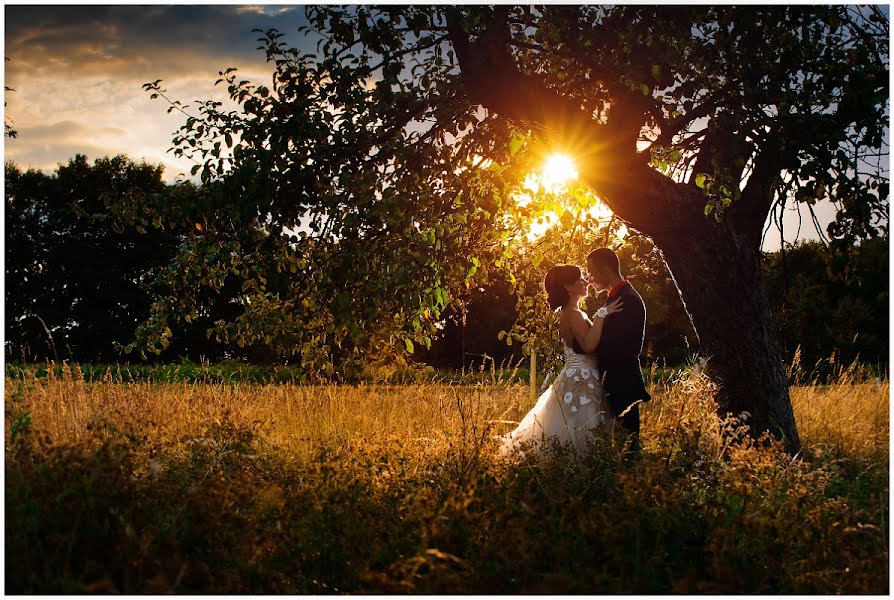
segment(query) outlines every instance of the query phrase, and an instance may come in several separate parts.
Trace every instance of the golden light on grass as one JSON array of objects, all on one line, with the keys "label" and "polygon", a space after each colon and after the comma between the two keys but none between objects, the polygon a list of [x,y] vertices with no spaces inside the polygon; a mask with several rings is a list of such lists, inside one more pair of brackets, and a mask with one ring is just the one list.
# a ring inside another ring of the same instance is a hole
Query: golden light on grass
[{"label": "golden light on grass", "polygon": [[[18,558],[7,566],[7,585],[23,593],[62,589],[97,593],[240,593],[249,587],[260,593],[478,593],[591,592],[604,574],[591,564],[661,564],[644,578],[621,573],[599,590],[731,593],[793,590],[819,594],[882,593],[888,589],[889,382],[855,367],[831,379],[792,387],[792,403],[804,450],[795,460],[777,447],[747,444],[736,421],[719,419],[714,402],[716,387],[702,372],[651,373],[652,401],[642,406],[642,453],[635,461],[621,454],[613,439],[602,435],[583,461],[564,451],[507,462],[496,456],[496,435],[510,430],[531,406],[528,387],[501,371],[460,384],[421,382],[414,385],[328,385],[119,382],[110,370],[102,381],[85,382],[78,366],[39,378],[30,366],[5,382],[7,552]],[[561,553],[577,535],[576,562],[549,568],[548,579],[523,579],[545,554]],[[635,550],[601,541],[627,538],[636,529],[664,532]],[[763,568],[768,547],[777,553],[773,571]],[[694,576],[690,556],[695,553],[707,562]],[[530,532],[549,531],[531,544]],[[678,539],[689,540],[681,555]]]},{"label": "golden light on grass", "polygon": [[[512,376],[500,371],[493,385],[462,386],[434,382],[405,386],[381,385],[330,385],[256,384],[113,382],[110,374],[104,381],[84,382],[76,365],[69,374],[39,378],[6,378],[6,438],[8,443],[14,414],[27,413],[34,428],[51,435],[54,440],[76,442],[86,434],[91,424],[108,418],[118,422],[119,429],[152,438],[180,440],[201,429],[201,425],[226,415],[240,425],[264,424],[264,437],[278,445],[299,446],[323,442],[342,442],[357,436],[447,440],[462,424],[456,405],[475,406],[482,425],[518,421],[527,410],[528,387],[510,382]],[[852,366],[832,381],[791,387],[792,404],[804,447],[832,449],[855,460],[882,461],[888,454],[889,381],[868,376]],[[682,418],[703,425],[708,436],[714,412],[713,386],[703,377],[652,384],[653,401],[643,407],[643,433],[647,449]],[[839,409],[847,403],[847,415]]]}]

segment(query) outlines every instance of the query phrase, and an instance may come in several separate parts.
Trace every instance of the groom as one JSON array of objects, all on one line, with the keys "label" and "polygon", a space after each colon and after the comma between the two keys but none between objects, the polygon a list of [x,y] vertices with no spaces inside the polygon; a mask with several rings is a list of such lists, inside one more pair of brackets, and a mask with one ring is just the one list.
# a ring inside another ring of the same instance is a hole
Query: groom
[{"label": "groom", "polygon": [[596,248],[587,257],[588,282],[598,293],[608,291],[607,305],[621,300],[623,309],[604,321],[602,336],[596,351],[599,367],[603,375],[603,382],[607,400],[616,415],[626,412],[621,418],[622,425],[634,437],[633,444],[637,448],[640,428],[639,401],[645,402],[651,399],[645,387],[639,360],[644,338],[646,312],[642,298],[622,276],[618,256],[609,248]]}]

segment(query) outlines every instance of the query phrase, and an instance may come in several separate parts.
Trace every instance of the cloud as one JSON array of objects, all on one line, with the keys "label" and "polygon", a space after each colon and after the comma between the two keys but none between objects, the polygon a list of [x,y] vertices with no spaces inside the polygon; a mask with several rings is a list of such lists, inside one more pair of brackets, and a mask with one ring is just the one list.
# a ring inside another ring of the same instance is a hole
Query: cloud
[{"label": "cloud", "polygon": [[35,142],[44,142],[49,141],[60,142],[64,141],[73,142],[92,136],[109,137],[122,136],[126,135],[126,130],[115,127],[102,127],[92,131],[82,124],[71,121],[61,121],[53,124],[22,127],[18,129],[19,135]]},{"label": "cloud", "polygon": [[305,45],[305,37],[297,34],[297,27],[304,22],[303,10],[266,14],[264,10],[245,12],[245,7],[227,6],[10,6],[6,7],[6,54],[11,60],[7,65],[7,79],[13,80],[53,74],[70,78],[105,75],[120,80],[128,79],[143,82],[171,73],[206,73],[209,77],[225,66],[261,66],[266,62],[263,53],[257,50],[259,34],[251,29],[277,28],[287,35],[287,41]]},{"label": "cloud", "polygon": [[163,100],[151,100],[141,85],[160,78],[172,98],[189,104],[194,100],[214,99],[229,103],[225,88],[213,85],[219,71],[231,66],[238,67],[243,78],[266,83],[273,70],[257,47],[259,34],[251,29],[277,28],[286,35],[285,42],[310,50],[309,42],[296,28],[305,22],[304,11],[271,7],[259,11],[237,6],[70,6],[6,6],[6,82],[16,91],[6,95],[6,113],[20,133],[18,139],[6,139],[5,158],[26,166],[50,170],[81,152],[92,158],[123,153],[134,159],[166,164],[166,179],[173,180],[180,171],[188,173],[191,163],[177,160],[169,152],[172,134],[186,119],[181,113],[169,113]]},{"label": "cloud", "polygon": [[262,5],[247,5],[243,6],[237,7],[235,12],[240,15],[253,13],[262,15],[265,14],[265,7]]},{"label": "cloud", "polygon": [[267,15],[265,14],[280,15],[295,10],[296,7],[292,6],[279,7],[268,5],[245,5],[236,8],[235,12],[241,15],[250,14]]},{"label": "cloud", "polygon": [[36,141],[44,141],[48,139],[67,138],[74,134],[83,133],[84,127],[79,124],[72,121],[62,121],[49,125],[41,125],[19,128],[19,133],[23,135],[27,134],[29,139]]},{"label": "cloud", "polygon": [[73,143],[48,141],[44,143],[21,146],[7,140],[5,144],[5,160],[16,164],[24,170],[33,168],[48,173],[54,172],[59,164],[65,164],[77,154],[84,154],[91,160],[105,156],[112,156],[123,153],[119,150],[96,145],[86,142]]}]

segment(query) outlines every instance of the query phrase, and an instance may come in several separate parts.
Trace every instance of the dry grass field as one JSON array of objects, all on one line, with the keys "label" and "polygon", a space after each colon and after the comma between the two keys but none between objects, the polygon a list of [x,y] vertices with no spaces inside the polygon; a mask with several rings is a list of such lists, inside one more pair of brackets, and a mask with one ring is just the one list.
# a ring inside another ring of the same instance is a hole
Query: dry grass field
[{"label": "dry grass field", "polygon": [[241,384],[84,382],[76,366],[64,375],[5,379],[6,541],[6,593],[383,593],[888,593],[889,384],[851,367],[830,384],[793,387],[792,398],[804,448],[793,460],[776,445],[751,442],[733,418],[721,420],[715,415],[710,382],[690,372],[653,387],[653,401],[642,407],[643,454],[633,457],[605,435],[579,460],[561,446],[506,462],[495,458],[493,437],[511,427],[532,404],[528,388],[517,385],[302,386]]}]

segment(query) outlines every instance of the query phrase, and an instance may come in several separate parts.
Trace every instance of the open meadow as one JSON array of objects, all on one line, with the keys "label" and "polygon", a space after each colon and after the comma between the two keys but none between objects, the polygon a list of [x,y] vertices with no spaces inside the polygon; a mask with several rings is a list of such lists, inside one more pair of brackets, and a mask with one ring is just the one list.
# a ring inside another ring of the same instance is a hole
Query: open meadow
[{"label": "open meadow", "polygon": [[[890,509],[890,8],[883,4],[800,3],[412,4],[150,4],[58,6],[24,1],[5,6],[4,185],[4,426],[5,594],[889,594]],[[524,440],[542,431],[549,438],[505,457],[500,436]],[[611,411],[637,437],[627,438],[613,425],[590,432]],[[548,372],[554,387],[536,390]]]},{"label": "open meadow", "polygon": [[793,386],[792,399],[804,450],[794,460],[775,445],[750,443],[732,418],[721,422],[713,413],[712,385],[690,371],[651,387],[654,398],[642,411],[643,454],[633,457],[605,435],[581,461],[560,447],[508,463],[495,458],[493,436],[509,429],[531,405],[530,389],[512,383],[330,386],[140,382],[84,381],[78,366],[59,374],[5,378],[6,593],[381,593],[888,593],[889,384],[855,368],[841,370],[831,384]]}]

